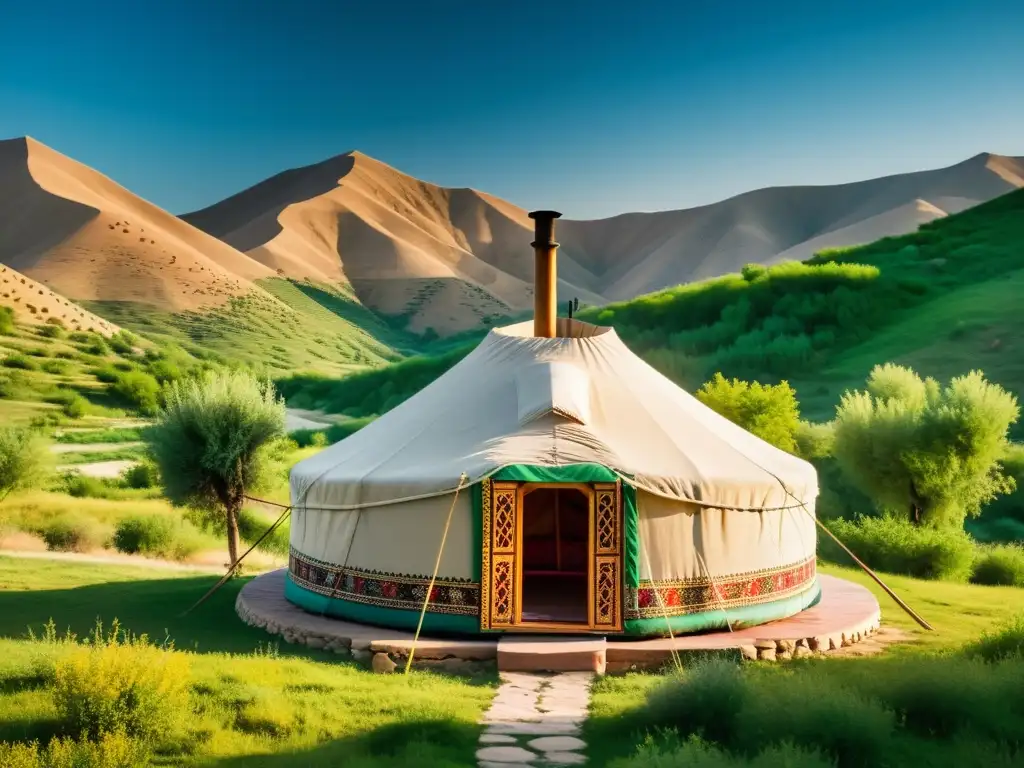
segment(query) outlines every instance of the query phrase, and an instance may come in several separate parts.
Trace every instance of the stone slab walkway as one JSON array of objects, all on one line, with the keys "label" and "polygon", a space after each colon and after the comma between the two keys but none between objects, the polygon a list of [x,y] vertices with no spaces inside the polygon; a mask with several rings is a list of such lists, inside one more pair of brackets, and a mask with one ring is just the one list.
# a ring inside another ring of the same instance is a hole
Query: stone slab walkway
[{"label": "stone slab walkway", "polygon": [[483,719],[485,727],[476,756],[480,768],[507,768],[512,765],[541,767],[585,765],[587,757],[583,754],[586,744],[580,738],[581,727],[587,716],[593,672],[567,672],[551,675],[515,672],[502,672],[499,690]]}]

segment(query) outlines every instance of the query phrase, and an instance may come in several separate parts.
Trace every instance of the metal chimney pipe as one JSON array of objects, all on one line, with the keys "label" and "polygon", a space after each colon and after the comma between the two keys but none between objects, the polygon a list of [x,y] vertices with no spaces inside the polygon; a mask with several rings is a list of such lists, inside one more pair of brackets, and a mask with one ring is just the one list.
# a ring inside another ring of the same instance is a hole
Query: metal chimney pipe
[{"label": "metal chimney pipe", "polygon": [[561,217],[561,213],[554,211],[533,211],[528,214],[530,218],[535,220],[535,239],[531,244],[535,251],[535,302],[534,333],[535,337],[552,338],[556,336],[556,324],[557,272],[556,251],[559,244],[554,241],[554,220]]}]

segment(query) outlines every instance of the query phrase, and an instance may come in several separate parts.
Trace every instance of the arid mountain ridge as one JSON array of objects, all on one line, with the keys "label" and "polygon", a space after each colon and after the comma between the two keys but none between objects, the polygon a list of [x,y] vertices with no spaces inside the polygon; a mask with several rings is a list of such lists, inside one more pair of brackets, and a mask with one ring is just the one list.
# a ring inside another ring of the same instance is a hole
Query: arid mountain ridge
[{"label": "arid mountain ridge", "polygon": [[[445,188],[414,178],[356,151],[279,174],[207,208],[177,217],[134,195],[101,174],[32,139],[0,140],[0,261],[73,300],[136,303],[171,312],[205,312],[239,296],[259,294],[268,306],[278,300],[264,289],[276,278],[303,284],[341,286],[359,303],[379,314],[401,317],[412,332],[454,333],[529,308],[532,303],[532,223],[523,209],[478,190]],[[650,213],[628,213],[597,221],[560,221],[559,294],[591,305],[622,300],[677,284],[736,271],[745,264],[804,259],[824,247],[853,245],[914,230],[921,223],[957,212],[1024,185],[1024,158],[981,154],[949,167],[838,185],[765,188],[697,208]]]}]

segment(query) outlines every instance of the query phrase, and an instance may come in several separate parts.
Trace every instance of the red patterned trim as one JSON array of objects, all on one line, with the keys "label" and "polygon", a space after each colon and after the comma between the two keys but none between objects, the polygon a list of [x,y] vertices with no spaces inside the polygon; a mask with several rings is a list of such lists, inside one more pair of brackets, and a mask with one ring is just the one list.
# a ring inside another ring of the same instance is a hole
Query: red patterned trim
[{"label": "red patterned trim", "polygon": [[784,598],[802,591],[812,584],[816,575],[816,558],[813,557],[799,564],[738,575],[727,575],[713,579],[703,578],[680,580],[641,581],[639,588],[627,588],[625,614],[627,619],[657,618],[666,615],[675,616],[767,602]]},{"label": "red patterned trim", "polygon": [[[421,611],[430,583],[430,576],[407,575],[352,568],[342,568],[338,565],[310,558],[291,548],[289,559],[289,573],[293,582],[312,592],[340,599],[381,607]],[[475,616],[479,615],[480,585],[468,579],[437,578],[434,584],[427,610],[432,613],[453,614]]]}]

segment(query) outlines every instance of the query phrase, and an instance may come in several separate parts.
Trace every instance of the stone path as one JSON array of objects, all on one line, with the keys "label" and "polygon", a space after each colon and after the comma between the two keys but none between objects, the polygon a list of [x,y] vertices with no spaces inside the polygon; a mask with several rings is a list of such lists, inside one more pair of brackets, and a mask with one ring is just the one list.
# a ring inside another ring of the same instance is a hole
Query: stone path
[{"label": "stone path", "polygon": [[586,761],[583,751],[587,745],[579,737],[581,727],[587,715],[591,682],[594,674],[587,672],[569,672],[552,675],[502,672],[500,689],[483,719],[485,727],[476,756],[480,768],[507,768],[511,765],[544,767],[585,765]]}]

